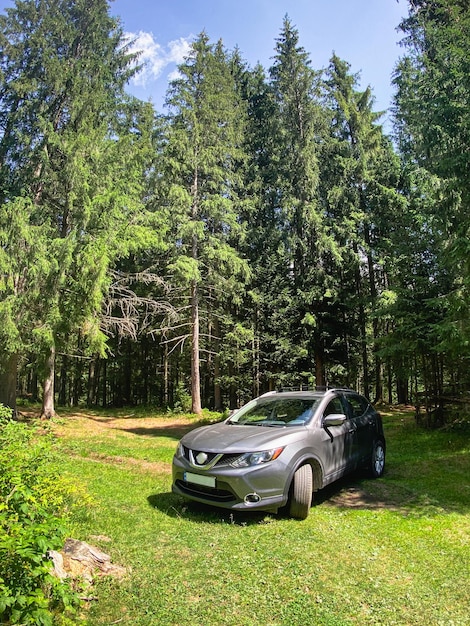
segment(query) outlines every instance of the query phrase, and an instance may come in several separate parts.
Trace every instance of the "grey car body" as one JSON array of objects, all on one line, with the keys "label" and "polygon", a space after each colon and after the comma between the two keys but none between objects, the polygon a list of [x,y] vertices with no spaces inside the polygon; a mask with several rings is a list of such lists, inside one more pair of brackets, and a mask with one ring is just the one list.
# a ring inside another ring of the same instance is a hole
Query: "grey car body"
[{"label": "grey car body", "polygon": [[351,390],[335,388],[324,391],[301,391],[271,392],[251,401],[222,422],[197,428],[184,436],[179,443],[173,461],[173,476],[172,491],[188,499],[236,511],[258,510],[274,512],[285,507],[291,516],[301,519],[307,518],[313,497],[313,493],[359,467],[367,467],[374,478],[382,475],[385,463],[385,440],[381,417],[366,398]]}]

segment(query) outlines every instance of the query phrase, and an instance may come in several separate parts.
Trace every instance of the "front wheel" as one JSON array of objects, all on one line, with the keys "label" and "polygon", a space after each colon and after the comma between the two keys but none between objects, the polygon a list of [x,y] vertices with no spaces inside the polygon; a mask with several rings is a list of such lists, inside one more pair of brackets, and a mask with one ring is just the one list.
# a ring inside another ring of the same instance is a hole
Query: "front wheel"
[{"label": "front wheel", "polygon": [[374,444],[371,457],[370,470],[372,477],[377,478],[381,477],[383,475],[385,466],[385,446],[383,440],[376,440]]},{"label": "front wheel", "polygon": [[289,515],[294,518],[299,519],[306,519],[308,516],[312,501],[313,489],[313,477],[311,465],[307,464],[298,468],[294,475],[292,482],[289,504]]}]

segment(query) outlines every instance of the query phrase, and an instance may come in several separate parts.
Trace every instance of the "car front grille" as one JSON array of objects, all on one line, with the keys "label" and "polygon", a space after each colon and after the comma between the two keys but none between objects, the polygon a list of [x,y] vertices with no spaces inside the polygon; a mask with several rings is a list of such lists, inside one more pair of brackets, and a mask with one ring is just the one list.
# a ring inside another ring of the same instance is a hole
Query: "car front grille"
[{"label": "car front grille", "polygon": [[238,454],[234,455],[224,455],[219,459],[215,465],[216,466],[224,466],[229,465],[236,460],[241,456],[241,454]]},{"label": "car front grille", "polygon": [[210,465],[217,456],[221,456],[220,457],[213,466],[214,467],[228,466],[229,465],[241,456],[241,454],[229,454],[211,453],[199,450],[191,450],[183,445],[184,457],[188,462],[191,462],[191,452],[194,459],[195,459],[199,453],[204,452],[207,456],[207,460],[199,467],[203,467],[207,465]]}]

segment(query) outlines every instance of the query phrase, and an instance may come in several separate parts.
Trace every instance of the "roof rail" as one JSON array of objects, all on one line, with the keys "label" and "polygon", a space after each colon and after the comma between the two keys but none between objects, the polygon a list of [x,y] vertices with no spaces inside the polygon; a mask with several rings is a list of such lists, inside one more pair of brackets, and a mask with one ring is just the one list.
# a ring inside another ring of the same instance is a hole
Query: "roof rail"
[{"label": "roof rail", "polygon": [[302,385],[294,387],[281,387],[277,389],[277,393],[300,391],[315,391],[319,392],[334,388],[335,387],[323,386]]},{"label": "roof rail", "polygon": [[297,391],[302,391],[325,392],[330,390],[353,391],[353,389],[339,385],[317,385],[313,386],[309,385],[301,385],[297,387],[281,387],[276,390],[277,393],[285,393]]}]

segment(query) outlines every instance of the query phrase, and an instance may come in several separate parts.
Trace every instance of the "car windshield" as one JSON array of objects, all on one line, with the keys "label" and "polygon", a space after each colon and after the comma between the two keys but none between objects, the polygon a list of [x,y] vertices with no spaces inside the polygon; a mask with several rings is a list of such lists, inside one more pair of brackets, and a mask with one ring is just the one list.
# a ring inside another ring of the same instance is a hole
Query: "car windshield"
[{"label": "car windshield", "polygon": [[227,422],[230,424],[263,426],[295,426],[302,425],[308,422],[312,416],[316,407],[320,403],[320,398],[271,398],[260,399],[255,402],[249,403],[234,414]]}]

